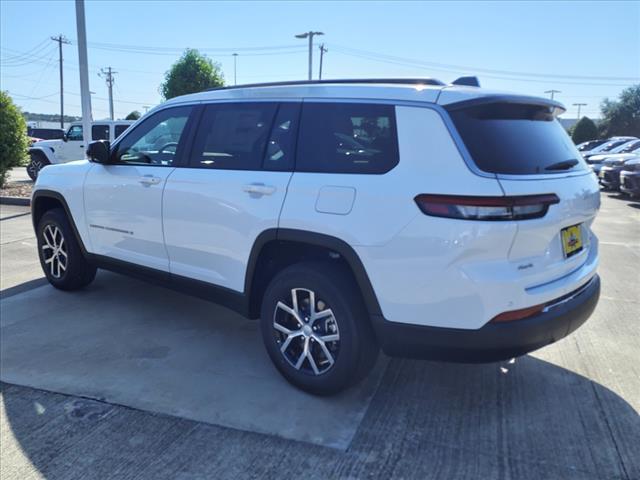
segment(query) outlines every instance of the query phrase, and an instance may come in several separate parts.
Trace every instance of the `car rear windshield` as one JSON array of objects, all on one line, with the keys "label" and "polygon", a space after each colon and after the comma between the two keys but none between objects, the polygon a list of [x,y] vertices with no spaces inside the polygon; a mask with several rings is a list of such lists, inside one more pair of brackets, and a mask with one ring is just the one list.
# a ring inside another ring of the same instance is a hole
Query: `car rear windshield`
[{"label": "car rear windshield", "polygon": [[464,143],[478,168],[488,173],[518,175],[543,174],[554,174],[585,169],[585,164],[568,135],[548,107],[535,105],[506,103],[490,103],[461,108],[453,108],[449,113]]}]

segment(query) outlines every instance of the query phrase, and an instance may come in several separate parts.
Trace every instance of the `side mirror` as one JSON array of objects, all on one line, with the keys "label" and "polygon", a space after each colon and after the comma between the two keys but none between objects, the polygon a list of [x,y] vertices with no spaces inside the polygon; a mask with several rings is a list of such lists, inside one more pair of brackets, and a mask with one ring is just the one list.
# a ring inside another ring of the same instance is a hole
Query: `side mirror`
[{"label": "side mirror", "polygon": [[90,143],[86,152],[90,160],[96,163],[105,164],[110,163],[110,142],[106,140],[98,140]]},{"label": "side mirror", "polygon": [[65,142],[69,141],[68,140],[68,138],[67,133],[63,133],[62,137],[61,139]]}]

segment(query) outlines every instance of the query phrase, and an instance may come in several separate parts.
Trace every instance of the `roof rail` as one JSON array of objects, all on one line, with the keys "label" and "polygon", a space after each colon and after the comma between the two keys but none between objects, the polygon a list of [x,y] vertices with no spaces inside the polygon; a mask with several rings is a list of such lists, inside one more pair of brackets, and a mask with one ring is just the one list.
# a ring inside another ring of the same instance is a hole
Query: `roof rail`
[{"label": "roof rail", "polygon": [[307,85],[340,84],[392,84],[415,85],[427,85],[444,86],[445,84],[437,79],[429,78],[378,78],[376,79],[365,78],[361,79],[339,79],[317,80],[305,80],[261,83],[246,84],[230,86],[216,87],[207,89],[206,91],[226,90],[259,87],[284,86]]}]

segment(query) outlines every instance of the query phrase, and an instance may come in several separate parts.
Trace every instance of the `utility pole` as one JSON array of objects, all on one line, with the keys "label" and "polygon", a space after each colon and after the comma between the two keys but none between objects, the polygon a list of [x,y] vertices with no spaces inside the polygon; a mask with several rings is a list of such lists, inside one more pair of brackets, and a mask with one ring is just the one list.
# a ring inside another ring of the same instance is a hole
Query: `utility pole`
[{"label": "utility pole", "polygon": [[581,107],[587,105],[587,103],[573,103],[573,106],[577,106],[578,107],[577,120],[578,122],[580,119],[580,115]]},{"label": "utility pole", "polygon": [[324,53],[327,53],[328,51],[329,50],[325,48],[324,43],[319,46],[320,52],[320,56],[319,75],[319,80],[323,79],[322,78],[323,57]]},{"label": "utility pole", "polygon": [[550,95],[551,100],[555,99],[554,98],[554,94],[557,93],[562,93],[561,91],[552,89],[544,92],[545,93]]},{"label": "utility pole", "polygon": [[312,79],[312,61],[313,41],[313,37],[317,35],[324,35],[324,33],[322,32],[311,31],[301,34],[295,35],[295,37],[301,39],[308,38],[309,40],[308,66],[308,80],[311,81]]},{"label": "utility pole", "polygon": [[81,101],[82,109],[83,141],[86,149],[92,140],[92,132],[91,123],[92,119],[91,110],[91,97],[89,85],[88,62],[85,17],[84,0],[75,0],[79,63]]},{"label": "utility pole", "polygon": [[64,127],[64,107],[63,84],[63,60],[62,45],[71,43],[61,34],[57,37],[51,37],[52,40],[58,43],[59,49],[59,66],[60,88],[60,126],[62,130]]},{"label": "utility pole", "polygon": [[237,85],[237,61],[238,53],[233,53],[232,55],[234,59],[234,85]]},{"label": "utility pole", "polygon": [[112,71],[112,67],[108,66],[107,69],[101,69],[101,73],[97,74],[101,77],[105,77],[108,88],[109,98],[109,102],[110,118],[113,122],[114,118],[113,95],[113,86],[114,80],[113,75],[119,72]]}]

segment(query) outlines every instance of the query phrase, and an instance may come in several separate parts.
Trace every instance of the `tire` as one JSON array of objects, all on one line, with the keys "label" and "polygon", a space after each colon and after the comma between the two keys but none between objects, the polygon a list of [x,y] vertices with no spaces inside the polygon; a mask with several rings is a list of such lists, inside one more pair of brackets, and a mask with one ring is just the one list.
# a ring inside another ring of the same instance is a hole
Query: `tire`
[{"label": "tire", "polygon": [[96,268],[89,263],[84,256],[77,239],[65,212],[60,207],[46,211],[38,223],[37,232],[37,240],[39,257],[42,268],[48,281],[55,287],[62,290],[69,291],[80,289],[91,283],[96,276]]},{"label": "tire", "polygon": [[[263,298],[261,312],[261,330],[265,347],[269,356],[277,369],[291,384],[314,395],[331,395],[352,386],[366,376],[374,365],[379,349],[360,293],[351,278],[350,273],[340,266],[321,262],[304,262],[287,267],[276,275],[267,287]],[[315,318],[309,307],[310,303],[315,306],[316,315],[325,315]],[[295,290],[298,316],[293,315],[296,305],[293,300]]]},{"label": "tire", "polygon": [[40,170],[46,166],[51,164],[42,153],[38,152],[32,152],[31,155],[31,159],[29,163],[26,168],[28,174],[32,181],[36,181],[38,175]]}]

